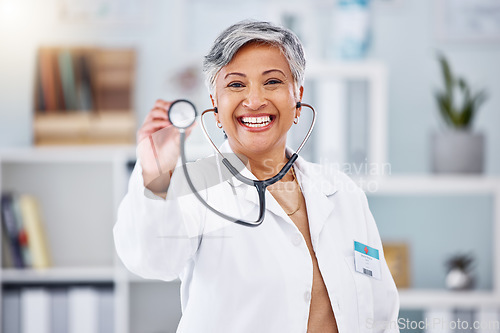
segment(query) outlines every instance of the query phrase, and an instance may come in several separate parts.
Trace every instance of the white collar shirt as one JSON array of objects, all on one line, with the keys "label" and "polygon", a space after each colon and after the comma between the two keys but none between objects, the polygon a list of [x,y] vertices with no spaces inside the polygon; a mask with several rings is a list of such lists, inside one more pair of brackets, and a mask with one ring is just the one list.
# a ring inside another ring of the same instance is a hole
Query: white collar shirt
[{"label": "white collar shirt", "polygon": [[[128,191],[119,208],[114,231],[115,244],[118,255],[129,270],[142,277],[167,281],[180,278],[182,315],[177,331],[184,333],[215,332],[270,332],[305,333],[307,329],[313,277],[313,266],[311,256],[302,234],[270,193],[266,192],[266,214],[263,223],[257,227],[248,227],[224,220],[207,210],[194,196],[186,195],[166,200],[156,197],[144,187],[141,167],[138,161],[130,179]],[[384,258],[380,237],[374,220],[369,210],[366,196],[349,177],[338,171],[307,162],[299,157],[294,164],[297,178],[305,198],[312,244],[337,322],[339,333],[382,332],[399,332],[397,325],[399,306],[397,290]],[[354,271],[354,240],[380,250],[381,278],[378,280]],[[237,188],[241,191],[256,192],[233,178],[207,190],[205,196],[224,200],[226,191]],[[259,209],[256,195],[242,195],[242,208],[254,212]],[[227,142],[221,148],[222,153],[232,153]],[[250,178],[255,177],[244,167],[240,173]],[[175,176],[168,191],[175,192]],[[177,170],[174,175],[182,176],[182,170]]]}]

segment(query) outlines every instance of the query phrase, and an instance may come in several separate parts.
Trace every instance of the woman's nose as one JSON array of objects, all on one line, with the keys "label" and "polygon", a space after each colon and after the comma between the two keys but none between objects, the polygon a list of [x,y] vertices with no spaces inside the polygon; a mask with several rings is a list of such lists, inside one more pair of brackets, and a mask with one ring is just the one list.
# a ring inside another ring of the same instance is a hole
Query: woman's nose
[{"label": "woman's nose", "polygon": [[250,87],[245,98],[242,103],[242,105],[246,108],[253,110],[258,110],[266,106],[267,104],[267,100],[264,95],[264,92],[258,87]]}]

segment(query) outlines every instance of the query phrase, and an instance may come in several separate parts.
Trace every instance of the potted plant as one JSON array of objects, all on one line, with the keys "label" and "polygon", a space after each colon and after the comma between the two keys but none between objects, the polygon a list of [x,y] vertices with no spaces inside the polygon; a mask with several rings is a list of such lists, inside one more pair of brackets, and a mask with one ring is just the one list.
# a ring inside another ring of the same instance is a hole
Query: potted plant
[{"label": "potted plant", "polygon": [[484,135],[480,133],[472,133],[472,124],[480,106],[484,103],[487,98],[487,93],[483,90],[473,93],[465,79],[461,77],[455,77],[452,71],[448,61],[443,54],[438,54],[444,85],[444,90],[435,91],[436,102],[442,118],[447,126],[447,130],[443,132],[434,134],[432,143],[433,155],[433,171],[437,173],[480,173],[483,171],[484,159]]}]

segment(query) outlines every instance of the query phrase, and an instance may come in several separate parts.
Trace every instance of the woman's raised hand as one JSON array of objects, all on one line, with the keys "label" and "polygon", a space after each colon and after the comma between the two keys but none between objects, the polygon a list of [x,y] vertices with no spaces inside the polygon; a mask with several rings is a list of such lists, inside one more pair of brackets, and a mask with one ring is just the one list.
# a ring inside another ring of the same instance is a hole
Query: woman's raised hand
[{"label": "woman's raised hand", "polygon": [[[165,195],[168,187],[171,175],[173,172],[180,154],[180,132],[173,126],[168,117],[168,110],[172,102],[162,100],[158,99],[146,117],[142,125],[137,132],[137,153],[142,167],[143,173],[144,185],[157,194],[163,196]],[[194,126],[194,124],[186,130],[186,138],[190,133]]]}]

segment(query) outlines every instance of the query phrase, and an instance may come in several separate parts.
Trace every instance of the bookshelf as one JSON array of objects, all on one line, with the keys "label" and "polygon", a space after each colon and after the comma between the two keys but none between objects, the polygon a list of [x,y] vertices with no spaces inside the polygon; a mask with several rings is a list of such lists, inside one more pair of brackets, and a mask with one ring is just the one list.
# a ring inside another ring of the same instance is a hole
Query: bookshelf
[{"label": "bookshelf", "polygon": [[134,90],[136,54],[134,49],[128,48],[66,47],[41,47],[38,51],[36,64],[35,99],[33,122],[34,145],[115,144],[133,144],[135,139]]},{"label": "bookshelf", "polygon": [[[37,305],[49,304],[62,294],[68,309],[82,307],[84,316],[79,318],[100,327],[108,327],[107,332],[128,332],[130,311],[129,292],[130,284],[123,267],[115,255],[112,232],[117,206],[125,192],[128,177],[127,164],[135,159],[135,146],[58,146],[11,149],[0,150],[0,188],[2,192],[34,195],[39,201],[43,224],[48,240],[51,265],[45,269],[2,267],[0,274],[2,304],[6,307],[0,311],[0,315],[17,316],[22,325],[23,313],[12,313],[12,309],[19,308],[24,303],[31,304],[26,311],[37,311]],[[105,318],[94,310],[105,306],[109,318]],[[0,317],[0,323],[13,322]],[[46,328],[46,321],[42,320],[39,324]],[[74,318],[68,314],[67,325],[71,324],[69,318]],[[13,326],[4,327],[4,333]],[[48,332],[41,328],[39,332]],[[131,294],[136,297],[137,291]]]}]

